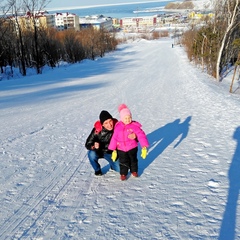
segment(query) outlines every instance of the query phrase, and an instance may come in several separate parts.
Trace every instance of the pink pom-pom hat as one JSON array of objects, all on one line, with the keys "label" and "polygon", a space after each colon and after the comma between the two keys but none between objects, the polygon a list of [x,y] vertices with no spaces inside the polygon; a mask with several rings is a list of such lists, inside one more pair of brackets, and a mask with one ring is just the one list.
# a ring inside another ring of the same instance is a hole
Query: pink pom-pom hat
[{"label": "pink pom-pom hat", "polygon": [[130,116],[132,117],[132,115],[130,111],[126,105],[127,104],[122,103],[124,104],[120,104],[118,108],[118,109],[120,116],[121,121],[123,121],[125,116],[129,115]]}]

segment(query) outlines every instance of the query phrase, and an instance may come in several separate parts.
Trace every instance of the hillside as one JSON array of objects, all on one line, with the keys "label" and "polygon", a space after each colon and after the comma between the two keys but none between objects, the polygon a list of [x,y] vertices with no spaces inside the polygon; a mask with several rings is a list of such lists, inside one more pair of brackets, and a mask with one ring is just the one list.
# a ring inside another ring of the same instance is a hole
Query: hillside
[{"label": "hillside", "polygon": [[194,5],[194,9],[203,10],[209,9],[213,9],[214,8],[214,4],[215,0],[192,0],[192,1]]},{"label": "hillside", "polygon": [[[103,58],[43,71],[42,75],[34,75],[23,78],[0,81],[0,109],[1,123],[0,146],[0,205],[0,239],[28,239],[121,240],[125,239],[180,240],[194,240],[205,239],[232,240],[240,238],[240,213],[239,209],[240,171],[240,125],[237,119],[240,114],[239,95],[230,95],[223,84],[219,83],[189,63],[183,48],[179,46],[172,47],[172,38],[152,41],[138,40],[120,45],[116,51],[108,54]],[[142,160],[139,153],[139,178],[130,177],[122,183],[118,174],[112,171],[105,160],[100,161],[104,175],[97,178],[89,163],[84,143],[102,109],[108,110],[114,117],[119,118],[117,108],[120,103],[128,104],[134,119],[141,123],[150,143],[147,159]]]},{"label": "hillside", "polygon": [[214,1],[216,0],[193,0],[189,1],[175,1],[168,3],[165,7],[166,10],[170,10],[174,9],[179,11],[182,10],[191,10],[189,9],[196,10],[210,10],[214,9]]}]

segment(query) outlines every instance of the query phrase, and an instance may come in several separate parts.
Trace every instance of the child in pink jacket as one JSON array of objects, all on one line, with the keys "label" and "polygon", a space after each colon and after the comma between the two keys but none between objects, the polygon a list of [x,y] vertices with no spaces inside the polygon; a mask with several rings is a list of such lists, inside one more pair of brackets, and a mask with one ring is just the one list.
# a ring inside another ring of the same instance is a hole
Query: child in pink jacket
[{"label": "child in pink jacket", "polygon": [[[114,132],[108,147],[109,150],[113,150],[112,156],[112,160],[115,161],[118,155],[119,159],[121,180],[126,180],[129,168],[133,177],[138,177],[138,161],[137,157],[138,147],[138,141],[142,148],[141,158],[145,159],[147,154],[147,148],[149,145],[146,135],[142,129],[141,130],[142,125],[138,122],[132,120],[132,114],[128,108],[125,104],[121,104],[118,108],[120,115],[120,121],[115,125]],[[134,133],[137,138],[133,139],[128,136]]]}]

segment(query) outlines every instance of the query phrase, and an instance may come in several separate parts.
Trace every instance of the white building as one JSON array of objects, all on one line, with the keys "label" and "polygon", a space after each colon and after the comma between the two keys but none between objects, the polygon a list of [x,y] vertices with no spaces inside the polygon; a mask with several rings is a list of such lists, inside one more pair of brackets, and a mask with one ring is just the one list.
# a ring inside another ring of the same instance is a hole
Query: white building
[{"label": "white building", "polygon": [[95,28],[96,29],[100,29],[102,28],[108,31],[111,31],[113,27],[112,18],[106,17],[105,17],[102,15],[96,15],[92,16],[87,16],[82,18],[82,17],[79,18],[80,26],[80,28],[86,28],[91,26]]},{"label": "white building", "polygon": [[61,31],[65,30],[70,29],[80,30],[79,21],[79,16],[75,15],[77,14],[67,13],[56,13],[55,16],[55,23],[57,30]]},{"label": "white building", "polygon": [[130,28],[128,27],[140,28],[151,27],[156,26],[157,22],[157,16],[145,16],[141,17],[128,17],[120,19],[120,27],[123,28]]}]

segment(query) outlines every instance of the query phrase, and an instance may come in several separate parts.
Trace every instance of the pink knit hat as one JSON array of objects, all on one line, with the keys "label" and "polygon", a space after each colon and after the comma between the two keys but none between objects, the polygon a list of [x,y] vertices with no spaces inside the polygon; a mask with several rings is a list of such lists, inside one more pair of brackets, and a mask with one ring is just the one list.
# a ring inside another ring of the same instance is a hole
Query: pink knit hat
[{"label": "pink knit hat", "polygon": [[130,111],[127,106],[123,103],[124,104],[119,105],[118,110],[120,114],[120,120],[123,121],[125,116],[127,116],[128,115],[132,117],[132,115]]}]

